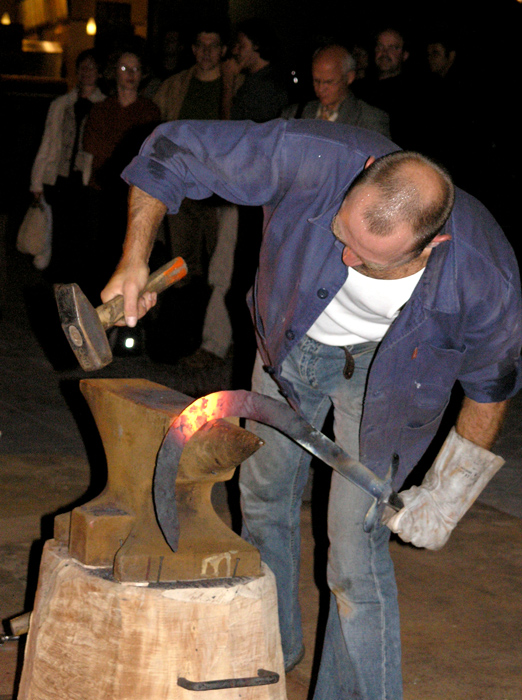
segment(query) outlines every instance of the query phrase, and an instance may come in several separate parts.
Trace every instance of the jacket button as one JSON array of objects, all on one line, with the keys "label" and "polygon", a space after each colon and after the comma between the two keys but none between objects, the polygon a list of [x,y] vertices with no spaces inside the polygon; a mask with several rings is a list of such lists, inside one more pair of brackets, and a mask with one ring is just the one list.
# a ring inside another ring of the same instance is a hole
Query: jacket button
[{"label": "jacket button", "polygon": [[274,375],[276,371],[274,367],[267,365],[263,365],[263,369],[266,373],[270,375]]},{"label": "jacket button", "polygon": [[320,288],[317,292],[317,296],[322,299],[326,299],[329,295],[329,291],[328,290],[324,288]]},{"label": "jacket button", "polygon": [[291,330],[287,330],[285,334],[287,339],[289,340],[293,340],[295,337],[295,333]]}]

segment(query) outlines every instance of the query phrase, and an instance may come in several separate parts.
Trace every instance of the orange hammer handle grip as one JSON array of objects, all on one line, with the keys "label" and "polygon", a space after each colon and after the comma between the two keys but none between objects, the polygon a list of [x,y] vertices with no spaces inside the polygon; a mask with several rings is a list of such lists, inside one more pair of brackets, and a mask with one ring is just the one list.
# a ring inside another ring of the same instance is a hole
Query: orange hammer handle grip
[{"label": "orange hammer handle grip", "polygon": [[[182,257],[177,257],[151,274],[143,291],[159,293],[163,291],[187,275],[187,267],[185,262]],[[123,303],[123,295],[118,295],[106,303],[98,307],[96,311],[103,326],[106,330],[111,327],[124,316]]]}]

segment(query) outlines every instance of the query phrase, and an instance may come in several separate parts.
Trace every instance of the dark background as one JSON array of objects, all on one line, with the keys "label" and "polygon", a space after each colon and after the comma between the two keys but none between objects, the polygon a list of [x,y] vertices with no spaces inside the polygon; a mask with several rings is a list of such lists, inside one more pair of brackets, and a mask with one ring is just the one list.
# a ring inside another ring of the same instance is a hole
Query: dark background
[{"label": "dark background", "polygon": [[[331,0],[309,3],[286,0],[149,0],[149,34],[147,43],[151,54],[155,51],[164,28],[173,26],[187,32],[193,19],[206,14],[228,14],[232,25],[248,17],[261,16],[270,20],[280,40],[282,64],[287,72],[295,71],[300,81],[293,93],[296,99],[310,91],[310,56],[318,42],[329,37],[348,43],[366,41],[371,47],[373,35],[378,28],[390,24],[399,26],[406,34],[410,51],[408,70],[421,76],[425,68],[425,43],[433,28],[441,26],[452,31],[457,41],[457,59],[467,83],[476,135],[476,147],[463,154],[475,181],[473,189],[466,187],[487,205],[503,227],[518,253],[518,199],[521,189],[520,161],[522,156],[518,97],[521,69],[520,32],[522,21],[522,4],[514,0],[500,0],[477,4],[467,0],[424,2],[416,0],[343,2]],[[64,85],[46,84],[8,84],[0,77],[0,131],[2,138],[0,165],[0,210],[10,212],[10,231],[15,231],[28,203],[29,172],[41,137],[46,112],[51,99],[64,90]]]}]

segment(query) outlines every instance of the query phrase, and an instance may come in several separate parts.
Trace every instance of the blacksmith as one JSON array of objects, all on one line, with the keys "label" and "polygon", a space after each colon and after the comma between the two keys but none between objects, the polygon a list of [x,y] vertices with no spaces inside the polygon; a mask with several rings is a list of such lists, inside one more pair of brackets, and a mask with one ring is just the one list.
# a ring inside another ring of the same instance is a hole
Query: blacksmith
[{"label": "blacksmith", "polygon": [[[390,527],[416,546],[436,549],[443,545],[455,525],[503,461],[490,452],[509,399],[520,387],[521,303],[519,275],[513,251],[495,220],[476,199],[454,187],[446,172],[419,154],[403,152],[380,134],[319,120],[273,121],[257,125],[249,122],[175,122],[158,127],[123,174],[131,185],[130,222],[121,262],[102,295],[103,301],[124,293],[126,322],[131,326],[156,302],[153,294],[138,298],[149,273],[147,262],[157,228],[165,213],[176,213],[184,197],[203,199],[214,193],[236,204],[264,206],[265,228],[256,282],[250,301],[259,346],[252,389],[290,402],[318,429],[333,404],[335,441],[383,478],[393,466],[396,490],[419,461],[437,431],[456,381],[463,387],[464,399],[454,428],[421,486],[402,493],[406,506],[390,521],[365,534],[362,523],[371,500],[334,472],[329,503],[329,550],[328,577],[332,598],[315,700],[354,698],[399,700],[402,696],[399,620],[396,586],[388,545]],[[287,670],[301,660],[303,649],[298,593],[300,500],[308,476],[309,456],[278,432],[256,424],[251,428],[265,439],[267,445],[240,468],[244,532],[277,576],[282,647]]]}]

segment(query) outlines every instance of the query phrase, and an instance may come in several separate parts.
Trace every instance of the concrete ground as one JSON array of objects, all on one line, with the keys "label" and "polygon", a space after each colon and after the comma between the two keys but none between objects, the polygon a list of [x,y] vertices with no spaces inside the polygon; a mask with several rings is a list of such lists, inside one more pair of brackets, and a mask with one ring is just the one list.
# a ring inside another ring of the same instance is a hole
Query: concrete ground
[{"label": "concrete ground", "polygon": [[[398,579],[402,615],[404,700],[520,700],[522,696],[522,598],[519,591],[522,579],[522,430],[520,415],[521,399],[514,400],[496,451],[506,458],[506,465],[457,528],[447,546],[439,552],[422,551],[393,540],[391,546]],[[87,427],[89,416],[77,389],[82,374],[69,359],[49,298],[49,290],[26,258],[16,253],[0,221],[0,483],[0,619],[4,621],[32,608],[42,542],[51,536],[53,514],[98,491],[95,440]],[[306,503],[302,510],[303,547],[301,589],[307,654],[301,664],[287,676],[288,700],[307,700],[317,665],[316,645],[324,620],[324,564],[326,552],[323,511],[313,503]],[[147,378],[194,396],[229,387],[231,374],[230,362],[200,372],[183,365],[161,365],[142,357],[119,358],[95,376]],[[0,644],[0,700],[11,700],[15,695],[24,641]],[[216,508],[225,520],[232,520],[223,489],[216,491]],[[326,469],[316,466],[317,484],[326,479]]]}]

